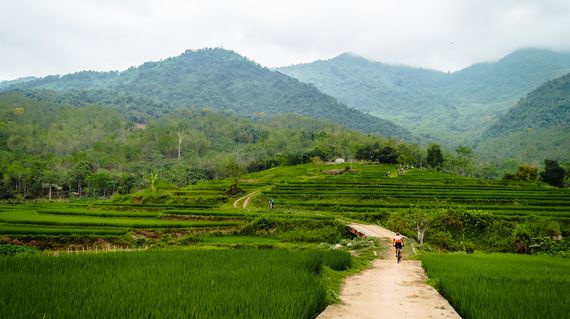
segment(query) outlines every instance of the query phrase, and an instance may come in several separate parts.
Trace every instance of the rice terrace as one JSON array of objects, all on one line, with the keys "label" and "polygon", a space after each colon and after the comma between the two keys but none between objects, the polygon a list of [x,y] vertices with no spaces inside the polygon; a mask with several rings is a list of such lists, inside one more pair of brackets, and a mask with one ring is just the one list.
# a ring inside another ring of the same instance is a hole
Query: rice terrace
[{"label": "rice terrace", "polygon": [[570,30],[570,1],[376,0],[344,1],[310,0],[184,1],[0,0],[0,159],[0,319],[118,318],[281,319],[555,319],[570,318]]},{"label": "rice terrace", "polygon": [[[310,164],[271,169],[242,176],[239,184],[247,194],[257,191],[247,207],[232,207],[236,197],[223,194],[232,180],[204,182],[178,190],[129,194],[104,201],[56,203],[2,204],[0,214],[3,256],[0,261],[2,287],[0,312],[3,318],[58,317],[142,317],[150,314],[154,317],[239,318],[313,318],[329,304],[338,301],[340,279],[366,268],[369,261],[386,252],[384,244],[373,239],[356,238],[345,229],[348,223],[380,223],[414,237],[414,218],[423,214],[432,216],[427,225],[425,251],[444,246],[447,251],[476,251],[472,254],[421,253],[415,257],[410,249],[406,257],[424,261],[430,279],[461,315],[470,318],[501,318],[509,316],[531,318],[563,318],[567,312],[570,278],[568,258],[488,254],[484,251],[514,252],[521,229],[539,228],[544,236],[567,233],[570,221],[570,192],[533,183],[495,182],[457,176],[424,169],[409,169],[403,175],[385,176],[387,170],[395,171],[397,167],[370,163]],[[266,209],[269,197],[277,203],[274,210]],[[467,270],[455,265],[456,260],[468,266],[481,265]],[[529,249],[546,249],[531,242]],[[465,270],[470,276],[454,274]],[[329,174],[333,169],[342,173]],[[485,283],[475,284],[488,277]]]}]

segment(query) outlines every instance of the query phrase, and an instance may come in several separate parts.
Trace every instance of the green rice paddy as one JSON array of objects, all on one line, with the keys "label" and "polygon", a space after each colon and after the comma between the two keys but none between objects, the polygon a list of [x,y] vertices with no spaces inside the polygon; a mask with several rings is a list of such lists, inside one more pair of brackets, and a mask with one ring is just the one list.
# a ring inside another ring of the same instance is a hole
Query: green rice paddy
[{"label": "green rice paddy", "polygon": [[[398,176],[395,166],[372,164],[307,164],[291,167],[281,167],[242,176],[240,185],[246,192],[232,197],[225,194],[230,181],[209,181],[177,190],[151,194],[145,192],[116,197],[111,201],[96,201],[84,203],[41,203],[21,205],[0,204],[0,238],[6,242],[57,239],[56,249],[65,245],[67,238],[90,238],[95,240],[113,238],[122,245],[140,247],[150,245],[151,251],[50,256],[43,255],[0,257],[0,318],[60,318],[64,317],[101,318],[115,317],[192,318],[314,318],[328,303],[320,269],[323,264],[338,270],[346,269],[353,260],[348,254],[323,250],[281,250],[274,247],[317,247],[321,241],[333,243],[343,238],[341,220],[362,219],[366,215],[404,212],[415,206],[427,211],[451,207],[488,212],[501,218],[515,220],[536,216],[545,217],[568,224],[570,217],[570,191],[532,183],[511,183],[474,179],[422,169],[412,169]],[[421,259],[435,285],[465,318],[563,318],[570,312],[568,260],[548,257],[504,255],[461,255],[425,254]],[[247,208],[233,207],[233,201],[255,191]],[[271,211],[267,208],[268,199],[274,199],[277,208]],[[165,251],[151,248],[177,246],[179,250]],[[257,247],[265,249],[219,249],[229,247]],[[385,176],[386,171],[392,171],[390,178]],[[193,248],[180,251],[180,246]]]},{"label": "green rice paddy", "polygon": [[238,249],[240,250],[215,250],[161,251],[51,256],[28,256],[0,257],[0,317],[5,318],[239,318],[313,318],[327,306],[325,287],[319,275],[323,264],[341,270],[350,267],[350,255],[338,251]]},{"label": "green rice paddy", "polygon": [[429,277],[434,285],[459,313],[463,318],[474,319],[513,318],[567,318],[570,313],[570,259],[541,256],[535,256],[503,254],[468,255],[452,254],[426,254],[420,257]]}]

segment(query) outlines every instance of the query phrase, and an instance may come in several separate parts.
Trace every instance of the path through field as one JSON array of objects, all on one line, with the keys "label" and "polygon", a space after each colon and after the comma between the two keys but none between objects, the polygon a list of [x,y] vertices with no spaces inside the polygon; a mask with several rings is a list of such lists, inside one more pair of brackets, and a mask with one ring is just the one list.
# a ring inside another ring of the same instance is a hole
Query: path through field
[{"label": "path through field", "polygon": [[252,197],[260,191],[255,191],[253,192],[248,194],[242,197],[241,197],[234,201],[233,206],[235,208],[237,208],[241,200],[244,200],[242,207],[245,208],[247,208]]},{"label": "path through field", "polygon": [[[342,303],[328,306],[316,319],[338,319],[415,318],[461,318],[443,297],[433,288],[425,283],[426,277],[419,261],[411,260],[404,260],[398,265],[393,254],[393,248],[386,251],[386,258],[374,260],[373,267],[345,280],[341,292]],[[390,239],[396,234],[386,229],[373,225],[359,225],[349,225],[370,237],[378,237],[391,248]]]}]

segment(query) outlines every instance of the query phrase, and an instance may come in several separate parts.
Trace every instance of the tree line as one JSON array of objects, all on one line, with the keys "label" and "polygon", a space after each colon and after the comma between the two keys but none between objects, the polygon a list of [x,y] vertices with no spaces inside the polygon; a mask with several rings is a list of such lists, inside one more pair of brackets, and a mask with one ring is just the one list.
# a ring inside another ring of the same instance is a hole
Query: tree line
[{"label": "tree line", "polygon": [[435,144],[427,146],[396,141],[376,135],[357,132],[330,122],[319,121],[295,115],[283,115],[256,121],[202,109],[177,109],[170,114],[143,122],[134,122],[115,108],[107,106],[89,105],[76,106],[45,99],[37,99],[17,93],[0,94],[0,198],[29,198],[108,197],[116,193],[124,194],[149,187],[162,188],[181,187],[207,179],[218,179],[235,175],[235,163],[241,173],[257,171],[277,166],[303,164],[314,160],[331,161],[340,157],[346,160],[356,160],[434,168],[466,176],[490,175],[486,166],[477,160],[469,146],[459,146],[453,151],[448,151]]}]

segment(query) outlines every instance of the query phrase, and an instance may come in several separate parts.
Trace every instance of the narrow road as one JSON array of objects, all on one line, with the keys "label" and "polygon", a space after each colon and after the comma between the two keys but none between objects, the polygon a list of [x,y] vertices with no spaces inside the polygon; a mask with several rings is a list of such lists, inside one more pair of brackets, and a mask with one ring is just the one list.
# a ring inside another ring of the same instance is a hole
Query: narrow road
[{"label": "narrow road", "polygon": [[349,225],[367,236],[382,238],[384,243],[389,246],[383,259],[374,260],[371,268],[346,279],[341,290],[341,303],[328,306],[316,319],[340,319],[415,318],[461,318],[443,297],[432,287],[426,284],[426,276],[419,261],[411,260],[403,260],[399,265],[395,259],[394,252],[391,246],[390,241],[394,233],[384,228],[374,225],[353,224]]}]

